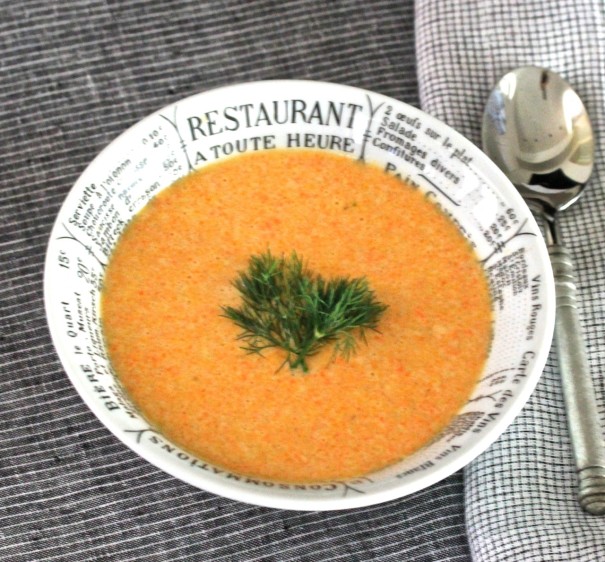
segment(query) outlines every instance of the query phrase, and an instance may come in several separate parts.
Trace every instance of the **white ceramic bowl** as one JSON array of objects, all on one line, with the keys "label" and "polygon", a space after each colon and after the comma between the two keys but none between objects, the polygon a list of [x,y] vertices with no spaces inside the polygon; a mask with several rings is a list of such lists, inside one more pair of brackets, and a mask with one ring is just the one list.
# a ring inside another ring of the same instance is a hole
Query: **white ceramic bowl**
[{"label": "white ceramic bowl", "polygon": [[[554,321],[554,289],[548,256],[539,230],[529,210],[508,180],[480,150],[449,127],[411,106],[375,93],[341,85],[301,81],[269,81],[237,85],[198,94],[166,107],[139,122],[110,144],[86,169],[67,196],[50,236],[45,269],[45,304],[51,334],[59,356],[76,390],[104,425],[135,452],[168,473],[199,488],[237,500],[272,507],[302,510],[323,510],[353,508],[402,497],[437,482],[469,463],[498,438],[525,404],[542,371],[550,346]],[[474,246],[491,282],[494,313],[494,337],[488,361],[472,396],[446,430],[428,446],[392,467],[359,479],[313,485],[287,485],[247,478],[220,470],[171,444],[138,415],[116,382],[107,358],[99,318],[99,292],[106,262],[125,224],[157,193],[190,170],[244,150],[274,147],[318,147],[375,163],[413,183],[448,214]]]}]

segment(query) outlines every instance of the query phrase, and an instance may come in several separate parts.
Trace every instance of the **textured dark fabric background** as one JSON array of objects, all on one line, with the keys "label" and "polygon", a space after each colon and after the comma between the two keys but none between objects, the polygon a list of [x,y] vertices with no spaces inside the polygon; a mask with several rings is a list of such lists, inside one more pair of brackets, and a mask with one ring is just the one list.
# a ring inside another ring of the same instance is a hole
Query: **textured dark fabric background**
[{"label": "textured dark fabric background", "polygon": [[413,496],[379,506],[347,512],[321,513],[284,512],[246,505],[216,497],[178,481],[152,467],[117,441],[91,414],[71,386],[52,348],[44,317],[42,287],[44,253],[52,222],[71,185],[95,155],[118,134],[152,111],[192,93],[227,84],[267,78],[303,78],[338,82],[371,89],[417,105],[412,0],[197,2],[0,0],[0,256],[0,352],[0,560],[6,562],[136,560],[254,561],[320,560],[469,561],[464,525],[462,473]]}]

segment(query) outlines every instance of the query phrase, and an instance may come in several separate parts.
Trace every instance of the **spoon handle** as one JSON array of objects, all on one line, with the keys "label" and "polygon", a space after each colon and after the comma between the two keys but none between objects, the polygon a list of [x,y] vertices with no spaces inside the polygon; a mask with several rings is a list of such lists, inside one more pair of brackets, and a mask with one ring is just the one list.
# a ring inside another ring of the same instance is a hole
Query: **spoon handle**
[{"label": "spoon handle", "polygon": [[605,515],[605,445],[598,412],[595,394],[589,369],[579,318],[576,299],[576,285],[573,262],[569,253],[562,244],[553,244],[549,249],[555,280],[557,308],[556,313],[555,335],[569,430],[579,479],[579,503],[585,511],[594,515]]}]

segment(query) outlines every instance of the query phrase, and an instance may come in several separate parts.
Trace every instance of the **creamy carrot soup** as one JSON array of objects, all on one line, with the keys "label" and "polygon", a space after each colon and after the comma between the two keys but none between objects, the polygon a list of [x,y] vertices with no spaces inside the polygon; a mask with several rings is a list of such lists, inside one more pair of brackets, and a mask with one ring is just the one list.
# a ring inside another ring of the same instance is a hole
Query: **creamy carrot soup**
[{"label": "creamy carrot soup", "polygon": [[[324,151],[272,150],[238,156],[203,168],[182,179],[153,199],[126,228],[107,267],[102,298],[102,315],[107,347],[114,370],[141,413],[168,438],[202,459],[237,473],[276,481],[306,483],[360,476],[387,466],[418,450],[448,424],[470,395],[484,365],[491,339],[491,307],[488,283],[470,245],[449,220],[422,194],[376,167]],[[389,306],[379,322],[379,332],[366,332],[366,340],[349,359],[335,358],[329,347],[310,359],[308,374],[283,366],[284,352],[270,348],[262,356],[245,354],[236,338],[241,330],[221,313],[221,306],[238,306],[240,297],[232,282],[239,272],[246,269],[249,257],[269,250],[276,255],[297,252],[313,270],[325,276],[366,277],[379,300]]]}]

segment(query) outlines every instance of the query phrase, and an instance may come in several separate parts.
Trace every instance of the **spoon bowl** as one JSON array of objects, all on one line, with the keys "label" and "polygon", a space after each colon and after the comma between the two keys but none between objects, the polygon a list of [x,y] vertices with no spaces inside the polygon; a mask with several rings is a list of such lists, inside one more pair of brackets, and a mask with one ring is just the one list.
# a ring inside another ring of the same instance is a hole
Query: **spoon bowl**
[{"label": "spoon bowl", "polygon": [[501,78],[489,96],[483,119],[482,138],[484,151],[502,170],[516,187],[534,213],[542,218],[554,275],[557,300],[557,313],[555,331],[561,377],[570,434],[579,480],[579,501],[584,510],[593,515],[605,515],[605,446],[578,316],[573,262],[562,241],[556,218],[558,214],[579,199],[592,172],[594,161],[594,145],[592,128],[585,106],[577,94],[563,78],[549,69],[528,65],[509,72]]},{"label": "spoon bowl", "polygon": [[565,80],[550,70],[531,66],[520,68],[505,75],[491,93],[487,103],[483,121],[483,146],[485,151],[506,174],[527,201],[551,217],[557,212],[566,209],[579,198],[592,172],[594,161],[594,145],[592,127],[582,100]]}]

